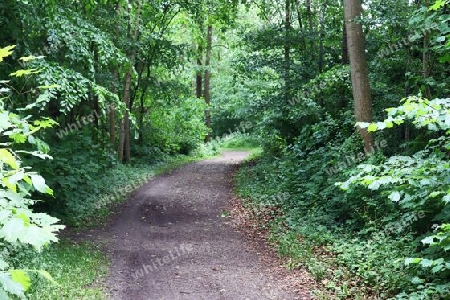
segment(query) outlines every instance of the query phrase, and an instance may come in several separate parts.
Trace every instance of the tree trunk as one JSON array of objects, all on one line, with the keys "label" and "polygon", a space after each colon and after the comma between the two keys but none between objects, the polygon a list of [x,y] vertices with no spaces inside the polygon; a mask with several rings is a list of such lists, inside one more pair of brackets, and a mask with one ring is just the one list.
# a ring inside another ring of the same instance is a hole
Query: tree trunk
[{"label": "tree trunk", "polygon": [[327,4],[325,0],[324,2],[321,10],[320,17],[320,30],[319,49],[319,53],[318,66],[319,74],[322,73],[324,66],[324,49],[325,29],[325,15],[327,8]]},{"label": "tree trunk", "polygon": [[348,65],[349,63],[348,51],[347,34],[345,22],[345,17],[344,19],[343,25],[343,29],[342,48],[342,64],[344,65]]},{"label": "tree trunk", "polygon": [[[128,111],[125,111],[123,118],[121,121],[119,135],[119,140],[118,157],[119,161],[123,162],[127,162],[130,158],[126,156],[129,148],[129,139],[126,138],[129,137],[129,118]],[[130,94],[131,78],[131,69],[126,73],[125,80],[125,86],[123,94],[123,101],[127,110],[129,107]]]},{"label": "tree trunk", "polygon": [[[115,116],[115,108],[113,103],[111,103],[109,107],[109,137],[110,149],[111,153],[114,153],[115,145],[116,134],[115,130],[116,125]],[[114,83],[113,82],[111,89],[112,93],[116,94],[116,87]],[[116,70],[114,73],[114,77],[117,81],[118,83],[118,73]]]},{"label": "tree trunk", "polygon": [[[130,124],[129,115],[127,111],[124,113],[124,117],[121,123],[121,129],[119,135],[119,154],[118,152],[119,161],[126,163],[130,161]],[[123,101],[131,113],[130,100],[131,74],[135,59],[136,53],[136,49],[133,48],[130,53],[129,57],[130,61],[130,67],[125,76],[125,84],[123,96]],[[135,15],[135,20],[133,36],[133,40],[137,41],[138,33],[138,25],[142,4],[141,0],[138,0],[138,6],[137,11]]]},{"label": "tree trunk", "polygon": [[298,0],[295,1],[295,2],[297,14],[297,18],[299,25],[299,30],[301,33],[302,38],[301,41],[301,47],[300,47],[302,51],[301,53],[307,49],[305,36],[303,22],[302,17],[302,13],[300,4]]},{"label": "tree trunk", "polygon": [[112,103],[109,108],[109,129],[110,145],[110,149],[111,153],[113,153],[115,148],[115,111],[114,106]]},{"label": "tree trunk", "polygon": [[[368,66],[365,53],[363,29],[360,20],[362,9],[360,0],[344,0],[344,9],[345,13],[347,37],[351,70],[351,74],[353,90],[355,118],[357,122],[372,122],[372,103],[370,87],[368,75]],[[366,151],[371,151],[373,144],[373,135],[369,133],[366,129],[359,128],[359,131],[364,142],[364,147]]]},{"label": "tree trunk", "polygon": [[306,0],[306,6],[308,18],[309,26],[309,37],[308,37],[310,41],[310,49],[311,61],[314,61],[315,59],[314,43],[313,34],[313,16],[311,6],[311,0]]},{"label": "tree trunk", "polygon": [[[345,18],[344,18],[342,34],[342,65],[348,65],[349,63],[348,51],[347,36],[346,28],[345,23]],[[342,88],[340,92],[340,96],[339,107],[342,109],[346,107],[348,102],[346,96],[346,89]]]},{"label": "tree trunk", "polygon": [[285,100],[287,104],[290,100],[290,66],[291,62],[290,57],[290,51],[291,49],[290,42],[291,20],[290,18],[291,14],[291,7],[290,0],[285,0],[285,33],[284,52],[284,56],[285,68],[284,72],[285,90]]},{"label": "tree trunk", "polygon": [[205,65],[204,86],[204,97],[207,107],[205,111],[205,120],[208,131],[208,133],[205,138],[205,142],[209,142],[211,139],[210,128],[211,130],[211,118],[210,105],[211,101],[210,96],[210,71],[209,69],[210,65],[210,61],[212,49],[212,25],[209,24],[207,28],[207,45],[205,61]]},{"label": "tree trunk", "polygon": [[199,69],[196,75],[196,97],[201,99],[203,91],[202,90],[202,71],[201,73],[202,62],[203,50],[201,45],[198,46],[197,62],[197,66]]},{"label": "tree trunk", "polygon": [[[430,77],[430,56],[429,47],[430,35],[428,31],[424,31],[423,44],[423,56],[422,60],[423,70],[423,77],[425,80]],[[428,84],[424,84],[425,88],[425,97],[429,99],[431,99],[431,92],[430,88]],[[428,1],[424,1],[424,5],[428,8],[429,4],[428,5]]]}]

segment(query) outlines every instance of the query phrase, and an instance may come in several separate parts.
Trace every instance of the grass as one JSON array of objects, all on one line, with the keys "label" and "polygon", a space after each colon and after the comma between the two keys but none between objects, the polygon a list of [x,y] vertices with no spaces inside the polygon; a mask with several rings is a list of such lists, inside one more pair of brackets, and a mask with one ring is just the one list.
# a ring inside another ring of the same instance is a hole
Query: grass
[{"label": "grass", "polygon": [[224,140],[220,148],[222,150],[248,151],[255,153],[261,151],[260,145],[258,140],[252,136],[247,134],[244,134],[240,135],[232,136],[231,138]]},{"label": "grass", "polygon": [[47,299],[51,300],[58,299],[107,299],[105,291],[102,288],[101,282],[105,277],[108,267],[108,261],[99,248],[91,244],[85,243],[79,244],[65,240],[52,246],[38,255],[32,251],[26,251],[20,254],[21,260],[27,263],[19,264],[21,268],[31,270],[44,270],[49,272],[58,285],[57,285],[38,275],[32,273],[32,285],[27,294],[28,299],[42,300]]}]

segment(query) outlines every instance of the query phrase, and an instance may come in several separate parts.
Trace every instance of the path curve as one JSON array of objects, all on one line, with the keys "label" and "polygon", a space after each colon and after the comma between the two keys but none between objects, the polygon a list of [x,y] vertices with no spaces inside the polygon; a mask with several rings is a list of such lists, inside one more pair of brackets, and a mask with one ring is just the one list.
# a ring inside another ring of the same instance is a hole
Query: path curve
[{"label": "path curve", "polygon": [[223,209],[228,205],[232,195],[231,174],[239,163],[247,157],[247,152],[225,152],[220,157],[191,164],[178,169],[169,174],[157,177],[136,191],[117,215],[108,230],[108,235],[113,238],[108,247],[111,264],[107,285],[111,299],[173,300],[182,299],[208,300],[221,299],[239,300],[250,299],[302,299],[292,292],[282,289],[281,278],[277,278],[259,258],[258,253],[247,250],[245,237],[234,229],[227,218],[221,216]]}]

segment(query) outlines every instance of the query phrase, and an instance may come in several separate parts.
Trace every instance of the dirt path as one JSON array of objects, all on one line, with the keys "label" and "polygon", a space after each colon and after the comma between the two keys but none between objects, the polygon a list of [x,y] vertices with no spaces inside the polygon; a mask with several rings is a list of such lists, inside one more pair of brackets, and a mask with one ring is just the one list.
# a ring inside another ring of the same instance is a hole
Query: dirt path
[{"label": "dirt path", "polygon": [[248,155],[244,152],[226,152],[221,157],[188,165],[163,176],[158,177],[139,189],[125,205],[116,217],[107,233],[112,239],[108,251],[112,261],[107,286],[112,299],[176,300],[181,299],[306,299],[282,288],[282,279],[261,261],[257,252],[249,250],[247,242],[242,234],[233,229],[228,219],[221,216],[221,212],[228,204],[232,197],[231,174],[237,164]]}]

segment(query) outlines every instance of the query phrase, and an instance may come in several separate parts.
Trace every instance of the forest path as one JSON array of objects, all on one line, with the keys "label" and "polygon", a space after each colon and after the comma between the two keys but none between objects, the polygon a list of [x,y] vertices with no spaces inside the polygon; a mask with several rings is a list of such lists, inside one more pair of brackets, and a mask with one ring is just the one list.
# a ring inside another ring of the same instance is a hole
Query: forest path
[{"label": "forest path", "polygon": [[262,261],[256,250],[252,250],[244,235],[233,228],[228,217],[221,217],[222,210],[228,206],[233,196],[232,185],[232,174],[238,164],[248,156],[248,152],[224,152],[220,157],[187,165],[168,174],[157,177],[133,193],[106,231],[111,240],[107,248],[111,261],[111,266],[106,285],[111,299],[142,299],[149,300],[206,299],[210,300],[219,299],[285,299],[310,299],[283,288],[283,278]]}]

